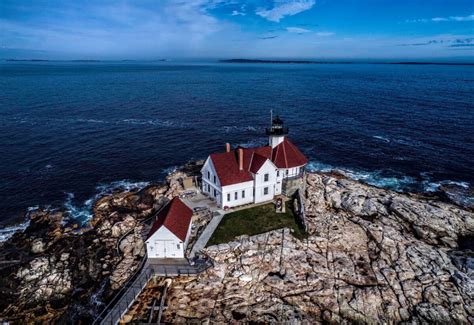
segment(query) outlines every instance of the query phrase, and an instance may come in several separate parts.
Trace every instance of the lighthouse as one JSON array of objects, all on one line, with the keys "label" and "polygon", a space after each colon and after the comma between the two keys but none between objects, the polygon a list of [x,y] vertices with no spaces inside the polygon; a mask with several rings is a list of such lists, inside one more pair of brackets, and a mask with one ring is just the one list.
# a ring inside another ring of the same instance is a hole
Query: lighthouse
[{"label": "lighthouse", "polygon": [[278,117],[280,116],[276,116],[276,117],[272,119],[271,126],[270,128],[266,128],[266,133],[269,137],[269,145],[273,148],[274,148],[284,141],[286,133],[287,135],[288,133],[288,129],[289,128],[285,127],[283,121]]}]

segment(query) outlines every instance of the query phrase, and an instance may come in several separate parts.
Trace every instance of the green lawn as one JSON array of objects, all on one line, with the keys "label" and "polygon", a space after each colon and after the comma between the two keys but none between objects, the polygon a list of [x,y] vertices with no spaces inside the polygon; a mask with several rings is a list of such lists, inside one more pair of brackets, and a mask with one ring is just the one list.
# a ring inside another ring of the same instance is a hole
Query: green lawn
[{"label": "green lawn", "polygon": [[305,235],[304,229],[299,223],[293,213],[292,202],[288,200],[285,213],[276,213],[275,208],[273,203],[233,212],[226,215],[224,217],[208,242],[207,246],[223,243],[231,241],[237,236],[244,235],[254,235],[285,227],[293,229],[293,235],[298,238],[303,238]]}]

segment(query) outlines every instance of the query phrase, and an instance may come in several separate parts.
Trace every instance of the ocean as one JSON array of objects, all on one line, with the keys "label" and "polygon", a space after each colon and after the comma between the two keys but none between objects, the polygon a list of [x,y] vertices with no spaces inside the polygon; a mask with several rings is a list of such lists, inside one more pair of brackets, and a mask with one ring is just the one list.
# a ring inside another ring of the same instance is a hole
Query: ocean
[{"label": "ocean", "polygon": [[[364,182],[398,191],[433,192],[441,186],[450,184],[459,188],[464,200],[474,202],[471,196],[474,181],[474,66],[362,64],[251,64],[200,62],[2,62],[0,66],[0,220],[3,224],[0,239],[9,236],[15,228],[5,228],[8,223],[23,221],[26,212],[37,207],[63,208],[68,211],[69,220],[85,224],[91,215],[91,208],[95,199],[118,188],[137,188],[162,180],[168,172],[188,161],[204,158],[211,152],[223,151],[226,142],[236,145],[250,146],[267,144],[263,129],[270,124],[270,110],[281,117],[290,130],[289,138],[310,158],[309,169],[326,171],[335,169]],[[20,230],[26,224],[14,226]]]}]

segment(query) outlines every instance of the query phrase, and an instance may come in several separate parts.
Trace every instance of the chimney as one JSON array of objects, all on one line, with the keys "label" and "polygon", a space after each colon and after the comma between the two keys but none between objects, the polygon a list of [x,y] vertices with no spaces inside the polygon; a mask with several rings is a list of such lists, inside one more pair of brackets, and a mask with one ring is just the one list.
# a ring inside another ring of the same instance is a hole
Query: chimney
[{"label": "chimney", "polygon": [[226,143],[226,152],[230,152],[231,146],[230,148],[230,143]]},{"label": "chimney", "polygon": [[238,149],[239,166],[239,170],[242,171],[243,169],[243,149],[241,148]]}]

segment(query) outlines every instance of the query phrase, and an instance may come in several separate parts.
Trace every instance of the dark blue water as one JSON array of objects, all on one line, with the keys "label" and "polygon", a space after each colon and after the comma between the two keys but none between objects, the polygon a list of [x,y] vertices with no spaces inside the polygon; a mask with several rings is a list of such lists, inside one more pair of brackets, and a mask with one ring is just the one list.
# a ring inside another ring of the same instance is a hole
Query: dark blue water
[{"label": "dark blue water", "polygon": [[204,158],[209,152],[224,150],[224,143],[252,145],[265,143],[263,129],[269,122],[269,111],[278,112],[290,128],[290,137],[312,161],[311,167],[316,169],[339,168],[356,178],[398,190],[420,191],[434,188],[441,183],[456,182],[464,187],[474,183],[474,66],[441,66],[345,64],[313,65],[235,64],[107,63],[52,63],[4,63],[0,65],[0,220],[7,220],[22,214],[30,207],[41,205],[66,206],[76,218],[87,218],[93,195],[116,186],[132,186],[136,182],[160,181],[169,169],[191,159]]}]

